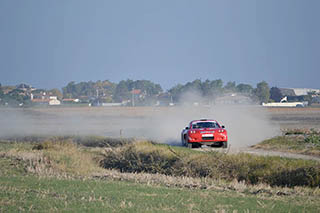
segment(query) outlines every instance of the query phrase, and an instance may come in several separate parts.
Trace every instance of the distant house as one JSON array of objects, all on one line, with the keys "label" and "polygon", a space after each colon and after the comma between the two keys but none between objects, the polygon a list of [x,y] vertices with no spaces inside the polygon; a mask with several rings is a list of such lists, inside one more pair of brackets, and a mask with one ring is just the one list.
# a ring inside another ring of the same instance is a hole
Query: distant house
[{"label": "distant house", "polygon": [[122,106],[124,105],[123,101],[122,103],[105,103],[102,101],[98,99],[94,99],[96,100],[92,101],[90,106],[98,106],[109,107]]},{"label": "distant house", "polygon": [[309,93],[313,93],[320,94],[320,89],[303,88],[280,88],[280,91],[283,97],[288,96],[299,96],[308,95]]},{"label": "distant house", "polygon": [[49,99],[49,96],[45,93],[47,92],[41,92],[37,93],[32,93],[30,94],[30,98],[31,100],[36,99]]},{"label": "distant house", "polygon": [[2,86],[2,90],[4,94],[7,94],[16,88],[13,86]]},{"label": "distant house", "polygon": [[320,104],[320,96],[315,96],[317,97],[313,97],[312,102],[314,104]]},{"label": "distant house", "polygon": [[108,107],[122,106],[122,103],[101,103],[101,106]]},{"label": "distant house", "polygon": [[50,96],[47,98],[48,97],[38,98],[33,98],[31,99],[32,103],[33,103],[41,105],[60,105],[61,103],[57,98],[56,96]]},{"label": "distant house", "polygon": [[141,92],[141,90],[139,89],[134,89],[130,92],[133,94],[139,95]]},{"label": "distant house", "polygon": [[34,98],[36,99],[31,99],[31,102],[35,104],[44,105],[49,105],[49,99],[42,99]]},{"label": "distant house", "polygon": [[32,91],[37,90],[35,88],[29,85],[22,83],[18,85],[17,84],[16,88],[26,92],[27,91],[31,92]]},{"label": "distant house", "polygon": [[279,88],[281,93],[282,97],[289,96],[296,96],[294,89],[290,88]]},{"label": "distant house", "polygon": [[172,95],[170,93],[166,92],[164,93],[162,93],[157,96],[157,100],[156,105],[159,106],[172,106],[174,105]]},{"label": "distant house", "polygon": [[306,96],[311,94],[312,100],[311,99],[311,104],[317,104],[320,96],[320,89],[304,88],[280,88],[280,90],[282,97],[286,97],[288,102],[305,102],[306,100]]},{"label": "distant house", "polygon": [[57,98],[57,96],[50,96],[49,99],[49,105],[60,105],[61,103]]},{"label": "distant house", "polygon": [[296,95],[299,96],[304,95],[308,95],[310,93],[320,94],[320,89],[303,88],[302,88],[293,88],[293,91],[294,89]]},{"label": "distant house", "polygon": [[66,98],[61,101],[65,104],[78,103],[81,101],[78,99]]},{"label": "distant house", "polygon": [[215,104],[232,105],[237,105],[241,104],[245,105],[248,104],[252,104],[253,102],[251,98],[247,96],[235,93],[231,93],[233,94],[228,94],[224,96],[219,97],[215,99]]}]

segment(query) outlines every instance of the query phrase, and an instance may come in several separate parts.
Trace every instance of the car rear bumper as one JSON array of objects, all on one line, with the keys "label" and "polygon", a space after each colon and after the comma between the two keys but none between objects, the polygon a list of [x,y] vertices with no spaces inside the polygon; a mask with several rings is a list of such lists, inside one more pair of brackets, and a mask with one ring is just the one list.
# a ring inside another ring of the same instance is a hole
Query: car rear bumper
[{"label": "car rear bumper", "polygon": [[190,137],[188,138],[188,142],[193,143],[210,144],[217,143],[226,142],[228,141],[228,137],[224,135],[220,135],[216,136],[215,134],[215,136],[210,138],[206,137],[205,138],[203,137]]},{"label": "car rear bumper", "polygon": [[228,142],[226,141],[187,141],[190,143],[196,143],[204,145],[210,145],[208,146],[215,145],[221,145]]}]

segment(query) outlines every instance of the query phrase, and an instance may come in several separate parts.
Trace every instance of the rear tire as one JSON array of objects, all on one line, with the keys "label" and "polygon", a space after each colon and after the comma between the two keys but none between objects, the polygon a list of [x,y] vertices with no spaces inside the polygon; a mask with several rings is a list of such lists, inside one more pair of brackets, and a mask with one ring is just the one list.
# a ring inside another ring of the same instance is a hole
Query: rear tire
[{"label": "rear tire", "polygon": [[201,144],[199,143],[193,142],[195,143],[189,143],[188,141],[187,146],[189,148],[201,148]]},{"label": "rear tire", "polygon": [[183,139],[183,146],[188,147],[189,142],[188,144],[188,142],[187,135],[184,135],[182,141]]},{"label": "rear tire", "polygon": [[199,143],[194,143],[194,148],[201,148],[202,145]]},{"label": "rear tire", "polygon": [[182,136],[181,138],[181,142],[182,146],[186,146],[185,141],[185,140]]}]

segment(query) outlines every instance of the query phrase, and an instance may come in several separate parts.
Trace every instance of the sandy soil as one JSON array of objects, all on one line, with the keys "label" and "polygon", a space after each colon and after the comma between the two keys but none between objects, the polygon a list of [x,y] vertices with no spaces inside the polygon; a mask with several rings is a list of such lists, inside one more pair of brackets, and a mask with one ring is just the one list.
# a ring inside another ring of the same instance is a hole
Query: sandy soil
[{"label": "sandy soil", "polygon": [[268,108],[266,109],[268,112],[271,120],[276,123],[280,125],[281,128],[301,128],[311,128],[320,129],[320,108]]},{"label": "sandy soil", "polygon": [[59,107],[16,109],[0,108],[0,137],[15,135],[100,135],[114,137],[131,137],[151,139],[163,143],[168,143],[174,145],[180,145],[180,132],[187,125],[190,120],[202,118],[213,118],[225,125],[228,131],[229,139],[232,148],[230,150],[231,153],[244,152],[263,155],[274,155],[288,157],[311,159],[302,155],[274,152],[262,150],[255,150],[248,147],[265,139],[281,134],[280,129],[297,128],[311,128],[320,129],[320,108],[264,108],[256,106],[246,106],[234,107],[226,106],[216,106],[211,108],[191,107],[138,107],[134,108],[130,107],[68,107],[70,108]]},{"label": "sandy soil", "polygon": [[[320,161],[320,157],[312,156],[307,155],[299,154],[284,152],[273,151],[260,149],[245,148],[241,148],[233,151],[235,153],[245,152],[246,153],[258,155],[265,156],[278,156],[288,158],[292,158],[309,160],[313,160]],[[232,154],[232,151],[231,152]]]}]

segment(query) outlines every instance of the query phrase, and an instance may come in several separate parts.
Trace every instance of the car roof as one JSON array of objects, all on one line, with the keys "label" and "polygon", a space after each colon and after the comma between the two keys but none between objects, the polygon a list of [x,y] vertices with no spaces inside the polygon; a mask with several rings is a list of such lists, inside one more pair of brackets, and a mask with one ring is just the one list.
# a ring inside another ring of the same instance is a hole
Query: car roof
[{"label": "car roof", "polygon": [[201,119],[197,120],[194,120],[189,123],[199,122],[203,122],[207,121],[210,122],[214,122],[219,123],[215,120],[211,119]]}]

